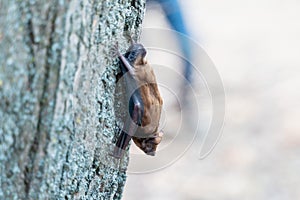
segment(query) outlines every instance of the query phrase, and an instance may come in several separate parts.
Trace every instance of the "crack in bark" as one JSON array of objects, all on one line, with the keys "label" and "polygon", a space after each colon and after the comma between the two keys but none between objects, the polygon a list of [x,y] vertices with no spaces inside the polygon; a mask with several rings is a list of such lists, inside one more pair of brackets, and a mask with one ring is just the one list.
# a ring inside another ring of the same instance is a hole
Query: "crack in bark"
[{"label": "crack in bark", "polygon": [[[33,46],[35,38],[34,34],[33,25],[32,19],[30,17],[25,23],[25,28],[27,33],[25,39],[25,44],[28,46],[29,50],[29,55],[31,55],[31,59],[27,66],[28,76],[28,83],[27,88],[28,88],[31,93],[33,89],[32,82],[33,84],[34,75],[32,72],[36,68],[36,64],[34,59],[35,55],[34,47]],[[31,177],[29,177],[30,171],[31,166],[29,166],[30,163],[24,167],[24,180],[25,192],[28,194]],[[21,13],[26,16],[27,15],[32,16],[32,13],[30,9],[28,4],[19,7]],[[37,147],[37,141],[33,141],[31,148],[33,152]],[[29,156],[30,158],[30,153]]]},{"label": "crack in bark", "polygon": [[[52,47],[54,43],[55,31],[56,28],[55,23],[57,16],[57,10],[53,10],[53,16],[50,22],[50,35],[47,47],[46,48],[46,55],[45,57],[46,61],[44,66],[45,70],[43,81],[43,87],[41,97],[39,102],[39,106],[38,119],[37,126],[32,145],[31,145],[29,150],[28,157],[27,165],[25,166],[24,175],[25,193],[28,198],[30,191],[31,183],[33,179],[33,175],[35,167],[39,164],[35,163],[36,159],[39,149],[40,145],[46,145],[42,149],[44,152],[44,156],[47,155],[47,145],[50,138],[49,134],[51,127],[53,117],[54,105],[50,106],[49,103],[51,100],[51,96],[47,96],[51,93],[51,88],[49,83],[50,79],[52,63],[50,63],[49,58],[52,58]],[[50,117],[50,124],[44,124],[44,120]],[[43,173],[45,167],[40,167],[36,169]],[[54,91],[54,95],[53,100],[56,101],[56,91]],[[57,78],[55,89],[56,89],[58,84],[59,78]],[[58,62],[57,69],[59,75],[59,68],[60,62]],[[30,38],[34,39],[31,35]],[[51,111],[49,113],[49,107]]]},{"label": "crack in bark", "polygon": [[28,80],[27,87],[30,92],[34,91],[33,90],[33,82],[35,75],[36,74],[32,72],[34,72],[36,68],[35,55],[34,45],[36,44],[35,39],[35,37],[33,25],[33,21],[31,17],[29,18],[26,16],[32,16],[33,13],[32,12],[28,3],[20,6],[19,9],[20,12],[22,17],[25,18],[24,27],[25,25],[25,30],[27,34],[25,36],[25,40],[24,38],[25,43],[29,49],[29,54],[31,58],[31,59],[27,65],[28,76]]},{"label": "crack in bark", "polygon": [[35,41],[35,37],[34,32],[32,19],[29,19],[27,23],[27,29],[29,37],[29,41],[27,42],[28,48],[29,46],[30,53],[32,57],[32,58],[28,66],[28,88],[32,93],[33,87],[33,83],[35,75],[35,73],[32,73],[35,71],[36,67],[35,56],[34,45],[36,44]]}]

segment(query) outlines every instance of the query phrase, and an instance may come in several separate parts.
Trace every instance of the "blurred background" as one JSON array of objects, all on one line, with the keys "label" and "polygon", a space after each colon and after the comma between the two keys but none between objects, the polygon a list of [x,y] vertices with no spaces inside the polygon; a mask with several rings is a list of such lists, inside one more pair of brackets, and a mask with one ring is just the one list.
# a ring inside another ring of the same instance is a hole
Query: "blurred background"
[{"label": "blurred background", "polygon": [[[300,11],[300,1],[295,0],[279,1],[256,0],[250,1],[238,0],[218,1],[196,0],[184,1],[179,1],[190,37],[203,48],[213,63],[219,74],[223,82],[226,98],[225,108],[226,112],[224,125],[221,138],[212,152],[203,159],[199,159],[203,139],[202,135],[209,129],[213,107],[209,90],[205,83],[205,78],[194,74],[193,87],[198,110],[194,108],[194,103],[189,98],[184,104],[192,104],[187,108],[190,119],[186,120],[181,107],[177,109],[175,95],[167,88],[173,85],[179,88],[180,73],[184,74],[184,63],[169,52],[161,52],[149,47],[148,54],[149,61],[154,64],[158,80],[160,84],[160,88],[165,101],[165,105],[162,122],[165,134],[161,149],[167,149],[175,138],[181,138],[175,142],[174,152],[178,146],[182,153],[166,163],[161,159],[159,150],[156,158],[145,157],[148,163],[141,159],[131,158],[130,163],[128,177],[124,193],[124,200],[131,200],[139,199],[152,200],[184,199],[189,200],[229,200],[252,199],[260,200],[273,199],[288,200],[300,199],[300,125],[299,121],[300,105],[300,81],[299,77],[300,69]],[[152,4],[148,6],[144,23],[144,28],[172,28],[165,14],[158,4]],[[171,34],[153,38],[144,34],[141,40],[152,40],[173,43],[177,49],[182,48],[178,39]],[[162,166],[155,166],[153,171],[141,170],[149,168],[149,161],[155,163],[162,163]],[[173,69],[174,74],[161,71],[160,65]],[[188,131],[199,120],[199,126],[195,134]],[[132,155],[141,154],[133,144],[131,150]],[[194,55],[193,60],[202,58]],[[200,70],[204,65],[196,67]],[[184,127],[180,131],[177,126]]]}]

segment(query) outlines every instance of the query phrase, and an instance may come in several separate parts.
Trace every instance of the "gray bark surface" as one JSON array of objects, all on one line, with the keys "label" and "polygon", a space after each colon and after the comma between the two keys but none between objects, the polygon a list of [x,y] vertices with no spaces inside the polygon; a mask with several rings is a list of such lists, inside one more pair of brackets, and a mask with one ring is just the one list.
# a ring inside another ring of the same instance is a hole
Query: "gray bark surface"
[{"label": "gray bark surface", "polygon": [[0,2],[0,199],[120,199],[126,179],[126,170],[128,163],[128,153],[120,160],[115,159],[108,155],[112,148],[118,134],[116,130],[116,119],[114,111],[115,99],[116,75],[119,71],[116,58],[110,57],[110,48],[118,40],[122,53],[129,45],[129,40],[124,36],[131,34],[137,37],[140,35],[142,21],[144,16],[145,4],[144,0],[121,0],[117,1],[103,0],[55,0],[51,1],[43,0],[5,0]]}]

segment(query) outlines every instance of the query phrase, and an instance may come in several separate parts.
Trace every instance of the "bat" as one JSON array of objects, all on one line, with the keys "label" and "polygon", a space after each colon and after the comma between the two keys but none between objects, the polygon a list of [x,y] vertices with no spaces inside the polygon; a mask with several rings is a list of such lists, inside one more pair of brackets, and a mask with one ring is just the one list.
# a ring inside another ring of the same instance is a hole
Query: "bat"
[{"label": "bat", "polygon": [[118,56],[122,75],[124,79],[125,85],[126,96],[128,103],[128,114],[126,117],[122,131],[117,141],[112,155],[117,158],[121,158],[131,139],[140,149],[148,155],[154,156],[158,145],[161,142],[163,133],[158,129],[163,102],[163,100],[158,89],[155,75],[153,69],[148,63],[145,57],[147,52],[143,45],[139,43],[135,43],[131,38],[131,45],[124,55],[121,54],[119,50],[118,43],[113,47],[113,51],[116,56]]}]

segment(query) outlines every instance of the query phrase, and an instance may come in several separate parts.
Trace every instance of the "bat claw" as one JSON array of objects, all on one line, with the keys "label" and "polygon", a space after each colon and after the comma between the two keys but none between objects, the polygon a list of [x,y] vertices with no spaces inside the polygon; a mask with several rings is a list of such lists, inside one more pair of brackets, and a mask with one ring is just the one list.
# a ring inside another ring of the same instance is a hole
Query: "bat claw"
[{"label": "bat claw", "polygon": [[110,48],[110,53],[112,57],[120,56],[121,54],[119,50],[119,45],[117,41],[116,44],[112,46],[111,50]]},{"label": "bat claw", "polygon": [[136,43],[133,38],[133,33],[129,33],[129,31],[126,35],[128,39],[129,38],[131,45],[134,45]]}]

